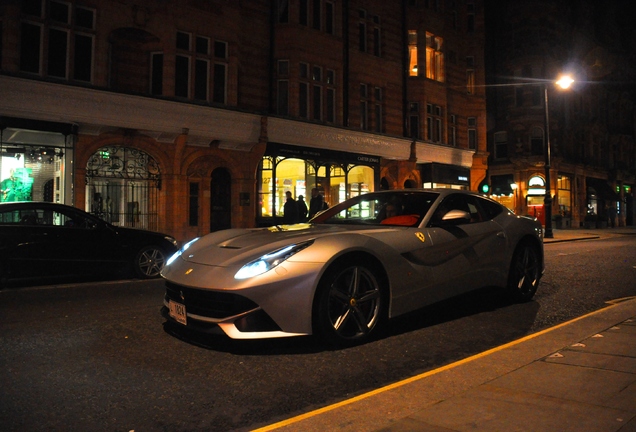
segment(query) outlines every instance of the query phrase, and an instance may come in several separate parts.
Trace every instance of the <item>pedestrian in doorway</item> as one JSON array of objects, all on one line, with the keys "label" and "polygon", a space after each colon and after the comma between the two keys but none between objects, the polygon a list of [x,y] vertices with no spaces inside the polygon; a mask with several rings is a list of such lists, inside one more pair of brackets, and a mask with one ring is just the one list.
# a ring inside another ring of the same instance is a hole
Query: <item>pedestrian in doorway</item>
[{"label": "pedestrian in doorway", "polygon": [[306,222],[307,220],[308,213],[308,209],[303,195],[299,195],[298,198],[297,202],[298,212],[298,218],[299,222]]},{"label": "pedestrian in doorway", "polygon": [[310,220],[317,213],[324,209],[324,199],[319,192],[318,188],[312,188],[311,195],[312,193],[312,198],[310,199],[309,212],[308,216]]},{"label": "pedestrian in doorway", "polygon": [[298,222],[298,207],[296,201],[294,200],[290,191],[286,191],[286,201],[284,205],[283,212],[284,210],[283,220],[285,224],[293,224]]}]

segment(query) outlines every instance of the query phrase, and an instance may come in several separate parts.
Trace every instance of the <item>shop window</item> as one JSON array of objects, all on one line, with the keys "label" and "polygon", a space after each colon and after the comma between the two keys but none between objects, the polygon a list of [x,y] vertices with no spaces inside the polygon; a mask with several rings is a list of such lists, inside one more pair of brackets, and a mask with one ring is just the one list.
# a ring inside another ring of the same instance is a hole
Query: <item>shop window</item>
[{"label": "shop window", "polygon": [[571,215],[572,196],[571,195],[571,177],[563,175],[559,175],[557,179],[558,210],[560,215],[564,217],[570,217]]},{"label": "shop window", "polygon": [[310,202],[312,189],[316,188],[323,197],[325,203],[329,206],[335,205],[353,196],[374,190],[375,171],[372,167],[360,165],[354,166],[346,164],[328,163],[321,165],[315,161],[292,158],[277,158],[270,156],[265,156],[262,161],[260,171],[259,186],[260,208],[257,217],[262,220],[270,218],[283,218],[286,193],[290,192],[293,199],[297,201],[301,194],[308,206]]},{"label": "shop window", "polygon": [[63,202],[64,198],[59,187],[57,191],[53,191],[53,182],[57,179],[58,185],[66,178],[64,174],[64,149],[57,147],[48,147],[27,145],[20,143],[19,145],[5,144],[1,145],[0,170],[0,202],[33,201]]}]

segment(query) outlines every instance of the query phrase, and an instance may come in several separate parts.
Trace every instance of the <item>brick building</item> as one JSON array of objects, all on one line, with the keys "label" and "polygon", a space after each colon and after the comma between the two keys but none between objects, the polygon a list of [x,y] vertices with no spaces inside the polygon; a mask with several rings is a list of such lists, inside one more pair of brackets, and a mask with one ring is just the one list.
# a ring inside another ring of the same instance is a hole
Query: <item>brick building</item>
[{"label": "brick building", "polygon": [[437,186],[473,189],[485,178],[487,168],[483,1],[475,0],[453,2],[357,0],[289,0],[285,1],[175,0],[10,0],[0,3],[0,171],[3,179],[13,173],[34,184],[29,199],[64,202],[97,214],[112,223],[168,232],[181,241],[219,229],[273,224],[281,215],[285,192],[307,196],[317,187],[331,206],[358,193],[386,188]]},{"label": "brick building", "polygon": [[[633,189],[636,182],[636,73],[636,36],[632,21],[636,9],[631,1],[612,0],[605,2],[583,1],[576,2],[539,0],[525,1],[500,0],[488,3],[488,43],[489,181],[498,199],[520,214],[536,215],[543,221],[546,175],[545,138],[549,136],[550,164],[549,186],[553,200],[551,216],[556,227],[634,225]],[[570,74],[575,81],[570,89],[564,90],[552,85],[562,73]],[[546,134],[546,109],[548,113],[550,134]],[[547,84],[548,104],[544,98]]]}]

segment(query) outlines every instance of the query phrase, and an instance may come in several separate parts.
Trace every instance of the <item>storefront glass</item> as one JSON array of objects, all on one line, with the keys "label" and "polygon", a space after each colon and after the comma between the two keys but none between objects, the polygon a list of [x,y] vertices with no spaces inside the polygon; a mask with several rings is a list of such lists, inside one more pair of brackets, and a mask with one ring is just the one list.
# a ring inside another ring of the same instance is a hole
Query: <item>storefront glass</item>
[{"label": "storefront glass", "polygon": [[61,134],[7,128],[2,130],[2,139],[0,143],[0,202],[25,201],[39,201],[71,203],[71,173],[66,162],[72,160],[72,148],[66,144],[67,137]]},{"label": "storefront glass", "polygon": [[558,202],[559,214],[563,217],[571,217],[571,177],[564,175],[559,175],[557,180],[558,196]]},{"label": "storefront glass", "polygon": [[[379,171],[379,159],[365,156],[348,154],[338,152],[304,149],[291,146],[271,145],[268,149],[268,153],[275,153],[263,158],[259,172],[259,209],[257,213],[257,220],[260,225],[273,224],[274,219],[283,218],[286,193],[290,192],[293,199],[297,201],[302,194],[307,208],[309,205],[313,188],[317,188],[327,206],[332,206],[359,194],[375,191],[376,176]],[[366,161],[378,162],[378,167],[355,163],[359,160]],[[354,163],[347,163],[348,159]]]}]

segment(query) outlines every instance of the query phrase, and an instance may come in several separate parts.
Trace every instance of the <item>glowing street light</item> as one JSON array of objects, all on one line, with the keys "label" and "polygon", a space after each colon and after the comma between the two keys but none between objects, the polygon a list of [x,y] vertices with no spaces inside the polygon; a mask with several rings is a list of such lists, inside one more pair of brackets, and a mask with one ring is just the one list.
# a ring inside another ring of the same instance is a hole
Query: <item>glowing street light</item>
[{"label": "glowing street light", "polygon": [[[548,83],[544,84],[545,116],[544,116],[545,138],[544,148],[545,154],[545,175],[546,179],[544,203],[545,221],[545,229],[544,238],[553,238],[552,223],[552,201],[550,176],[551,160],[551,148],[549,130],[549,114],[548,91]],[[566,75],[559,78],[555,83],[563,89],[567,89],[574,81],[570,76]]]}]

